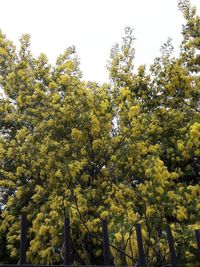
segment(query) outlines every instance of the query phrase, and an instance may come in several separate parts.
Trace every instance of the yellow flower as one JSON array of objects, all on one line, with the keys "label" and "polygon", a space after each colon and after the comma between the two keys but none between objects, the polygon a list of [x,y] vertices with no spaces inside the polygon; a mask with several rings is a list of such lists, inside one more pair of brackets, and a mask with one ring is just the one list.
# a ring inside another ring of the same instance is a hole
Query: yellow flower
[{"label": "yellow flower", "polygon": [[129,111],[128,116],[129,119],[131,119],[137,115],[138,115],[139,111],[140,111],[140,107],[138,106],[132,106]]},{"label": "yellow flower", "polygon": [[115,234],[116,241],[119,242],[123,239],[122,238],[121,232],[120,234],[119,232]]},{"label": "yellow flower", "polygon": [[97,135],[99,133],[100,129],[99,123],[97,118],[95,117],[97,116],[93,116],[91,120],[92,126],[91,124],[91,128],[93,135]]},{"label": "yellow flower", "polygon": [[113,204],[112,204],[110,208],[111,212],[112,212],[117,215],[120,213],[120,208],[116,206]]},{"label": "yellow flower", "polygon": [[164,189],[160,186],[156,188],[156,192],[158,192],[161,196],[164,192]]},{"label": "yellow flower", "polygon": [[107,218],[109,214],[109,212],[107,211],[102,211],[100,215],[101,219],[103,219],[103,220]]},{"label": "yellow flower", "polygon": [[147,216],[151,216],[153,214],[154,210],[153,208],[152,210],[152,208],[148,206],[146,210],[146,214]]},{"label": "yellow flower", "polygon": [[181,221],[185,219],[187,219],[187,210],[182,206],[177,206],[178,210],[177,211],[177,218],[180,222]]},{"label": "yellow flower", "polygon": [[120,93],[122,97],[126,97],[129,96],[130,92],[131,91],[127,88],[121,88],[120,91]]},{"label": "yellow flower", "polygon": [[76,141],[80,141],[82,139],[83,135],[81,131],[75,128],[73,128],[71,132],[72,139]]}]

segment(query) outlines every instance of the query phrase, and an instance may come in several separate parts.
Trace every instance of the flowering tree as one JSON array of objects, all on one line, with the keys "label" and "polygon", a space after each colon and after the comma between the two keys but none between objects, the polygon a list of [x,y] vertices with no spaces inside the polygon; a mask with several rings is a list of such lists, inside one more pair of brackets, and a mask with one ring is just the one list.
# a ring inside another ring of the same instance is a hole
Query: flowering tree
[{"label": "flowering tree", "polygon": [[55,66],[51,66],[43,53],[35,59],[30,50],[30,35],[23,35],[19,52],[1,31],[0,36],[0,85],[3,92],[0,98],[0,239],[2,249],[0,259],[6,261],[12,261],[18,257],[19,223],[19,215],[23,212],[27,213],[30,224],[29,233],[28,261],[35,264],[62,263],[61,250],[63,242],[63,216],[70,216],[73,252],[72,259],[76,264],[100,264],[102,260],[101,239],[101,219],[107,219],[113,260],[115,264],[131,265],[135,263],[138,253],[136,248],[134,226],[137,222],[142,223],[146,259],[153,266],[165,264],[168,260],[168,254],[166,238],[166,224],[170,223],[177,242],[178,259],[182,266],[197,266],[193,230],[198,228],[200,187],[199,182],[200,129],[199,118],[199,39],[200,18],[188,1],[177,1],[186,21],[183,30],[183,38],[180,54],[177,58],[173,57],[173,49],[170,38],[162,47],[161,55],[155,59],[147,73],[145,65],[134,70],[134,39],[132,29],[126,28],[122,43],[113,47],[108,68],[110,75],[110,84],[100,84],[82,81],[79,61],[74,47],[69,47],[57,60]]}]

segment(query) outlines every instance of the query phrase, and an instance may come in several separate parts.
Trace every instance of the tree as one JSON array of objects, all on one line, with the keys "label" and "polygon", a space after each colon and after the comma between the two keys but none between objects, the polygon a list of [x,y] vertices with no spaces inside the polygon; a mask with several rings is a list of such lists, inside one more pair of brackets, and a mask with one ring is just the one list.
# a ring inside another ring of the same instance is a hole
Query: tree
[{"label": "tree", "polygon": [[136,248],[134,226],[137,221],[142,224],[145,247],[148,262],[153,266],[161,266],[168,261],[166,234],[166,224],[170,222],[177,242],[179,264],[183,266],[197,266],[193,230],[198,228],[199,208],[198,197],[200,192],[199,179],[199,138],[200,134],[199,113],[199,58],[197,50],[199,46],[199,17],[188,1],[177,1],[186,20],[180,54],[177,58],[172,56],[173,48],[170,38],[162,47],[160,57],[156,58],[148,73],[144,65],[134,70],[134,37],[132,28],[126,28],[122,43],[113,47],[108,68],[110,74],[111,84],[100,84],[82,81],[78,58],[74,47],[69,47],[57,60],[55,66],[51,66],[43,53],[35,59],[30,50],[30,35],[23,35],[21,39],[21,49],[17,52],[7,37],[0,32],[0,85],[4,94],[0,99],[0,221],[0,240],[4,251],[0,259],[9,262],[17,260],[19,253],[19,217],[22,212],[26,213],[30,222],[29,235],[28,262],[35,264],[62,263],[63,226],[64,216],[70,216],[73,253],[72,258],[75,264],[98,264],[102,263],[101,236],[101,219],[107,219],[114,264],[133,265],[136,261],[138,252]]}]

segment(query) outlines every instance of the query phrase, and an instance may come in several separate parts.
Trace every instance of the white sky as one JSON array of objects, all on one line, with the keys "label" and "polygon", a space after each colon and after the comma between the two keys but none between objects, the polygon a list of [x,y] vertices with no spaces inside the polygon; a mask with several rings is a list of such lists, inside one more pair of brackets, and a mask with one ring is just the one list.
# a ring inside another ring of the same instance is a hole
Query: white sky
[{"label": "white sky", "polygon": [[[32,41],[32,52],[36,56],[43,52],[47,55],[51,63],[54,63],[57,56],[63,52],[68,46],[75,45],[77,49],[81,62],[81,68],[84,74],[83,79],[101,82],[107,81],[108,77],[106,67],[106,62],[109,58],[109,53],[111,48],[115,42],[120,42],[125,26],[134,27],[136,40],[135,46],[136,50],[136,66],[147,63],[150,64],[159,53],[160,46],[166,41],[169,36],[173,38],[173,43],[177,52],[181,39],[181,26],[184,21],[181,14],[178,10],[176,0],[0,0],[0,28],[17,46],[19,37],[24,33],[31,33]],[[200,5],[200,0],[191,0],[192,4],[196,5],[199,13]]]}]

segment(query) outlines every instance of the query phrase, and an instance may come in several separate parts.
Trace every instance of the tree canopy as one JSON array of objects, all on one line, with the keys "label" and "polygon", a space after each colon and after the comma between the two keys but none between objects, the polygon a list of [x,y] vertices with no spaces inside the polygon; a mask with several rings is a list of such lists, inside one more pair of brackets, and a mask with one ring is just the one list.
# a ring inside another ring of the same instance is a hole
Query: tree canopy
[{"label": "tree canopy", "polygon": [[161,47],[160,55],[156,58],[148,70],[145,65],[134,68],[135,51],[133,29],[126,27],[122,42],[112,47],[108,69],[110,76],[110,83],[101,84],[83,81],[75,47],[70,47],[58,57],[55,66],[50,65],[46,56],[42,54],[37,58],[32,55],[30,48],[30,36],[26,34],[20,38],[21,45],[19,51],[0,31],[0,87],[2,91],[0,98],[0,247],[0,262],[14,262],[19,256],[19,244],[20,214],[26,213],[29,221],[29,232],[28,261],[33,264],[60,264],[62,260],[63,228],[64,216],[70,216],[73,253],[72,257],[75,264],[98,264],[102,261],[101,236],[101,219],[108,220],[109,240],[118,250],[111,248],[114,264],[119,265],[134,265],[138,254],[133,227],[137,222],[141,223],[147,261],[153,266],[163,266],[169,259],[166,237],[166,225],[170,223],[176,240],[177,256],[180,266],[197,267],[196,247],[193,229],[200,229],[200,207],[200,165],[199,161],[200,153],[200,80],[199,76],[200,62],[200,18],[188,0],[178,0],[178,6],[185,19],[182,32],[183,38],[178,56],[173,56],[173,47],[171,38]]}]

